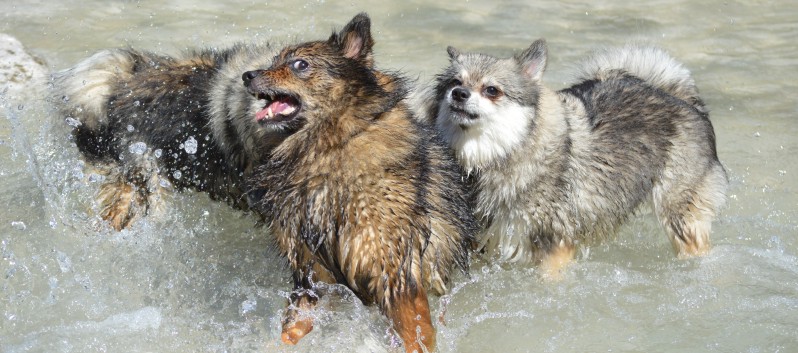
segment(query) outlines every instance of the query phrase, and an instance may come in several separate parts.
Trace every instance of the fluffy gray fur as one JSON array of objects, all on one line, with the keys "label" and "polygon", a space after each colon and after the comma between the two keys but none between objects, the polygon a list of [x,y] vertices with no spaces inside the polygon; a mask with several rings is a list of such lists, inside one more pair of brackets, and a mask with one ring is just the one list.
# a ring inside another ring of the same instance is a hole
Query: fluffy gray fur
[{"label": "fluffy gray fur", "polygon": [[555,269],[572,258],[576,244],[610,235],[645,201],[653,201],[653,207],[679,257],[703,254],[709,249],[709,235],[712,219],[724,203],[727,180],[725,171],[717,157],[713,127],[690,72],[661,49],[640,45],[632,45],[598,52],[582,63],[579,81],[571,87],[556,92],[546,87],[541,80],[548,59],[545,40],[539,40],[511,59],[448,49],[452,64],[439,75],[434,88],[419,90],[414,98],[423,119],[435,124],[454,151],[460,163],[475,180],[475,214],[486,224],[479,239],[483,247],[505,261],[542,263]]}]

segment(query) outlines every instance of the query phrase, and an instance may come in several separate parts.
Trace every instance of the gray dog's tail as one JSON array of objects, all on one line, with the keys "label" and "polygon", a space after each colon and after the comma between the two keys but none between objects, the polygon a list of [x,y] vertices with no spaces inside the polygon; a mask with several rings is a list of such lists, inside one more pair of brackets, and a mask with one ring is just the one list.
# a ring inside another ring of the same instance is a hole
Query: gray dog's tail
[{"label": "gray dog's tail", "polygon": [[120,49],[116,50],[103,50],[84,60],[73,67],[56,73],[52,74],[53,88],[52,95],[60,109],[65,115],[76,120],[90,129],[95,129],[106,123],[106,112],[109,96],[112,90],[120,81],[128,78],[132,75],[134,60],[130,50]]},{"label": "gray dog's tail", "polygon": [[582,80],[600,79],[606,76],[611,70],[622,70],[641,79],[658,88],[693,105],[698,111],[707,112],[704,103],[700,98],[698,90],[689,70],[663,50],[649,45],[635,44],[628,44],[622,47],[602,50],[595,53],[581,65],[579,75]]}]

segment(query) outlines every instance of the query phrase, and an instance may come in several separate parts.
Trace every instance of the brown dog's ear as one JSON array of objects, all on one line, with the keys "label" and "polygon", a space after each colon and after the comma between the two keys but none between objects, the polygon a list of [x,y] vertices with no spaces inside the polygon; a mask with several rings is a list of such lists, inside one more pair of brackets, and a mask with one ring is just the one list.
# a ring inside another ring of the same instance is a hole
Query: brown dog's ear
[{"label": "brown dog's ear", "polygon": [[343,56],[355,60],[363,61],[367,66],[371,67],[373,62],[372,57],[372,47],[374,43],[370,31],[370,19],[366,13],[360,13],[353,18],[338,34],[333,34],[328,41],[331,45],[335,46],[341,50]]}]

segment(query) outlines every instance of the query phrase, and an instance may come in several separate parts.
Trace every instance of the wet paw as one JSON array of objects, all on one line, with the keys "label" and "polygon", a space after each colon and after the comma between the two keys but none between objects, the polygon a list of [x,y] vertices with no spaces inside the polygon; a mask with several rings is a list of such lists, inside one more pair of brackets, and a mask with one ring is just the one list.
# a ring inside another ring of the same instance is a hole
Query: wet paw
[{"label": "wet paw", "polygon": [[102,209],[100,216],[112,226],[115,230],[119,231],[127,227],[138,217],[138,213],[147,208],[147,199],[145,195],[132,185],[121,182],[108,183],[103,185],[100,192],[99,199]]},{"label": "wet paw", "polygon": [[298,343],[300,339],[312,331],[313,327],[311,318],[305,318],[307,319],[296,320],[284,325],[281,337],[282,341],[287,344],[294,345]]},{"label": "wet paw", "polygon": [[563,272],[573,260],[575,256],[575,246],[564,242],[562,242],[557,246],[555,247],[540,260],[538,267],[540,271],[540,275],[543,280],[556,282],[562,280]]}]

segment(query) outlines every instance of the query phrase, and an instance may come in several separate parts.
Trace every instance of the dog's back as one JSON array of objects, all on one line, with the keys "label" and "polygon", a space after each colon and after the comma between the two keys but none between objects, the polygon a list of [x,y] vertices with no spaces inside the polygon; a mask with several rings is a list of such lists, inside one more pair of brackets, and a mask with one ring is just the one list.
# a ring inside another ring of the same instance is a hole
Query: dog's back
[{"label": "dog's back", "polygon": [[[574,163],[572,180],[582,185],[581,193],[594,196],[585,200],[592,201],[593,213],[603,205],[612,205],[605,208],[616,213],[613,218],[622,220],[644,201],[653,200],[655,210],[666,229],[676,252],[681,257],[708,251],[710,223],[716,212],[724,203],[727,184],[725,171],[717,158],[715,134],[706,107],[698,95],[698,90],[688,70],[661,49],[635,45],[628,45],[621,48],[606,50],[593,56],[583,64],[583,75],[580,83],[560,92],[561,96],[580,101],[585,113],[568,116],[574,129]],[[580,127],[589,133],[579,134]],[[580,143],[587,148],[580,151]]]},{"label": "dog's back", "polygon": [[673,58],[665,51],[660,48],[644,44],[630,43],[625,46],[598,50],[577,66],[577,81],[583,81],[600,80],[616,70],[620,70],[639,78],[649,84],[693,105],[702,112],[707,112],[699,95],[698,89],[690,72],[683,64]]}]

